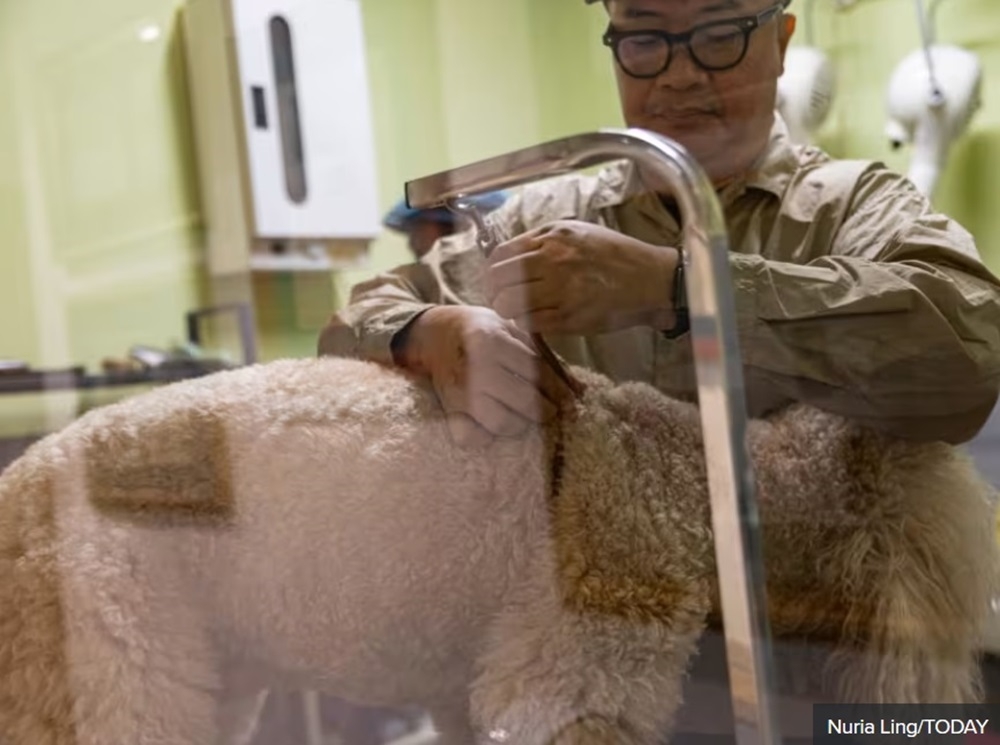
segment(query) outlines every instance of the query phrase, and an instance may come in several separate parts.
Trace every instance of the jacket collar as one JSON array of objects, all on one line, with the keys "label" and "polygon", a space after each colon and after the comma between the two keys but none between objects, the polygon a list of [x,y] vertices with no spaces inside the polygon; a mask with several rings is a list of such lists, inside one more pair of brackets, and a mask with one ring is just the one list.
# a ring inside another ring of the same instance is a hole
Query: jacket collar
[{"label": "jacket collar", "polygon": [[[783,198],[786,189],[799,165],[799,155],[789,136],[786,124],[776,112],[768,144],[751,169],[731,181],[718,191],[720,198],[725,204],[740,196],[748,189],[753,189],[768,192],[779,199]],[[598,190],[594,206],[600,208],[620,204],[630,198],[645,194],[655,199],[643,182],[637,168],[630,162],[622,162],[606,169],[601,174],[602,188]]]},{"label": "jacket collar", "polygon": [[791,179],[799,165],[799,157],[795,147],[791,142],[786,124],[776,111],[768,145],[752,169],[742,177],[744,187],[766,191],[781,199]]}]

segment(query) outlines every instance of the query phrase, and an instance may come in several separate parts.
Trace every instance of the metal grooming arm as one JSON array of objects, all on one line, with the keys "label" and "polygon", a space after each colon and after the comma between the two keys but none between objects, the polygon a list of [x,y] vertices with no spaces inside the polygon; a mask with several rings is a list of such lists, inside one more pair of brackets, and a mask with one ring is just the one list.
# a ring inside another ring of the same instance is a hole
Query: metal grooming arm
[{"label": "metal grooming arm", "polygon": [[774,712],[772,659],[766,608],[758,518],[751,470],[745,447],[746,410],[728,258],[728,240],[721,209],[710,181],[694,159],[675,141],[641,129],[609,129],[556,140],[408,182],[406,186],[407,203],[414,208],[450,207],[467,213],[462,199],[477,193],[512,187],[614,160],[629,159],[641,164],[671,187],[680,208],[684,231],[683,255],[707,469],[732,700],[738,745],[781,743]]}]

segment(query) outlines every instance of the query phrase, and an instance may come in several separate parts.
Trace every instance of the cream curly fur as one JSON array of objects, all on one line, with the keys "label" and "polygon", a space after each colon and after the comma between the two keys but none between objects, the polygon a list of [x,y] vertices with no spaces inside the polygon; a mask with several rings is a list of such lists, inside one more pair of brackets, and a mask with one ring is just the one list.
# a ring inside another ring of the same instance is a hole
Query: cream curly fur
[{"label": "cream curly fur", "polygon": [[[503,729],[512,743],[657,743],[668,733],[697,638],[717,614],[713,553],[697,410],[636,383],[616,387],[597,375],[576,370],[588,389],[551,430],[465,452],[451,445],[433,394],[403,373],[358,361],[325,359],[276,362],[177,384],[93,412],[34,447],[0,477],[0,742],[4,745],[202,745],[239,742],[261,687],[284,683],[312,687],[363,703],[419,703],[433,711],[445,742],[468,744]],[[776,634],[817,638],[828,648],[818,681],[832,696],[855,701],[965,701],[977,697],[976,641],[995,577],[990,490],[949,446],[896,443],[804,406],[750,425],[748,437],[763,515],[772,624]],[[559,484],[549,483],[558,457]]]}]

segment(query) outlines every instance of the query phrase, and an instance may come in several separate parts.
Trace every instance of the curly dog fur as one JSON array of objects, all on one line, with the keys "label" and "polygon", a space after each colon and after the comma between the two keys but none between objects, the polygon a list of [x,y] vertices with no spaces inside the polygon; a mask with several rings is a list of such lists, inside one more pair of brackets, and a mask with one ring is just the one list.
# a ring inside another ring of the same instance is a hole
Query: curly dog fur
[{"label": "curly dog fur", "polygon": [[[661,743],[680,702],[681,683],[700,635],[719,613],[698,411],[640,384],[615,385],[579,369],[588,392],[559,416],[557,453],[545,430],[469,452],[451,444],[435,397],[421,382],[402,373],[351,359],[280,361],[180,383],[93,412],[35,446],[0,477],[0,742],[4,745],[201,745],[240,741],[260,689],[287,681],[365,703],[417,703],[430,709],[446,743],[484,742],[500,729],[515,743]],[[874,702],[967,701],[978,697],[976,645],[992,592],[996,562],[990,491],[960,454],[945,445],[894,442],[825,413],[799,406],[750,425],[748,435],[762,517],[773,633],[824,640],[830,650],[815,674],[831,699]],[[561,464],[557,485],[550,481],[556,457]]]}]

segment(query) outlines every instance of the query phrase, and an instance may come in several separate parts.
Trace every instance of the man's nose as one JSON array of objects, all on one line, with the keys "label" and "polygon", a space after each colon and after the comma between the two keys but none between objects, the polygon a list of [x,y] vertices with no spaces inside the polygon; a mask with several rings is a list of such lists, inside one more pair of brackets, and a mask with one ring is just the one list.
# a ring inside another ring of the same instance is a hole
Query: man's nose
[{"label": "man's nose", "polygon": [[664,87],[680,90],[696,87],[705,83],[709,74],[695,62],[689,46],[681,44],[673,46],[671,60],[669,66],[657,79],[657,85]]}]

